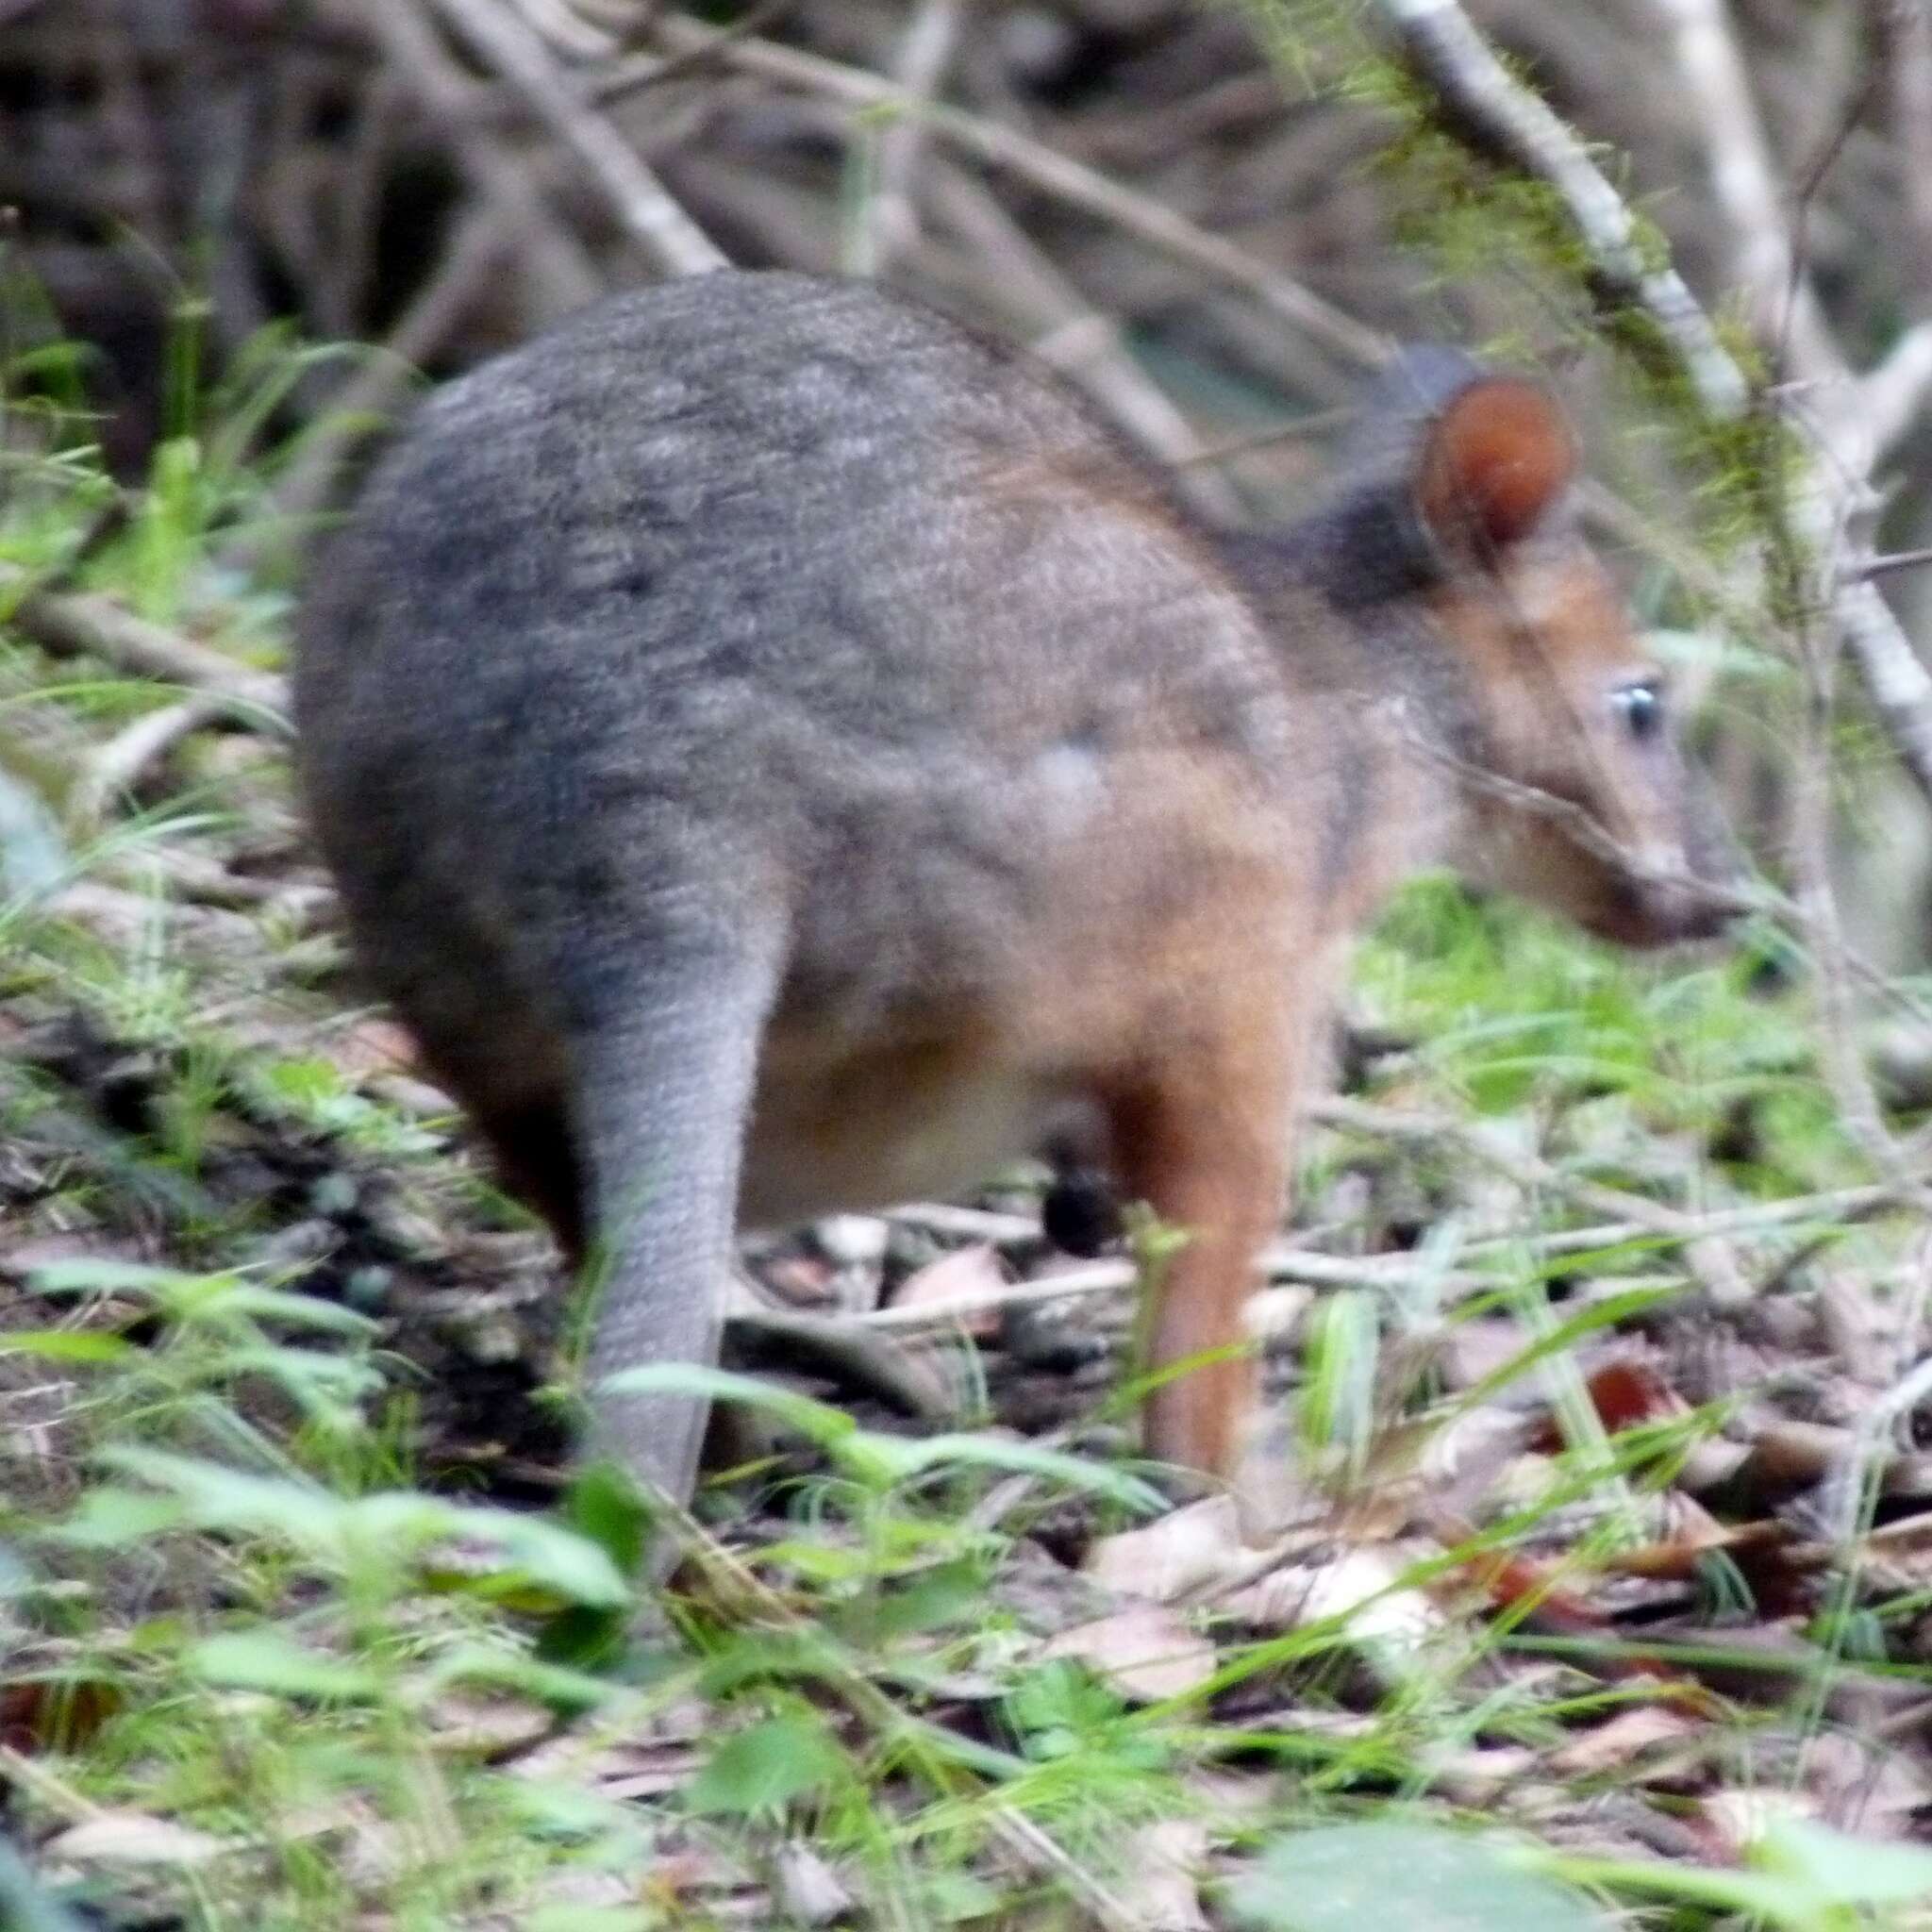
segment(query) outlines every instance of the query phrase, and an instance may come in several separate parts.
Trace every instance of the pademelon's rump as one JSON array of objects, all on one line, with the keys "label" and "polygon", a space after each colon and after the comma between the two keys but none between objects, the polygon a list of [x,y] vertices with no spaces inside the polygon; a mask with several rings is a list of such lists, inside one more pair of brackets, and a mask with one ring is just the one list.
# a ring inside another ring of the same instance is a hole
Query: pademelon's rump
[{"label": "pademelon's rump", "polygon": [[[1208,528],[1064,384],[935,314],[866,284],[726,271],[620,296],[443,390],[376,468],[351,524],[316,561],[295,686],[307,793],[364,967],[575,1260],[597,1247],[606,1277],[590,1356],[597,1379],[648,1361],[708,1359],[736,1224],[971,1186],[1075,1122],[1097,1132],[1122,1188],[1193,1233],[1168,1271],[1154,1340],[1158,1364],[1222,1353],[1159,1389],[1147,1422],[1155,1454],[1234,1474],[1251,1391],[1235,1344],[1257,1251],[1281,1214],[1293,1102],[1347,938],[1404,871],[1447,858],[1637,944],[1711,930],[1704,877],[1726,849],[1672,736],[1629,693],[1656,688],[1628,618],[1564,516],[1576,454],[1556,407],[1536,384],[1433,350],[1393,370],[1325,508],[1278,534]],[[602,1441],[672,1493],[689,1491],[703,1431],[701,1404],[607,1391],[594,1410]],[[1598,832],[1520,805],[1527,785],[1583,808]]]}]

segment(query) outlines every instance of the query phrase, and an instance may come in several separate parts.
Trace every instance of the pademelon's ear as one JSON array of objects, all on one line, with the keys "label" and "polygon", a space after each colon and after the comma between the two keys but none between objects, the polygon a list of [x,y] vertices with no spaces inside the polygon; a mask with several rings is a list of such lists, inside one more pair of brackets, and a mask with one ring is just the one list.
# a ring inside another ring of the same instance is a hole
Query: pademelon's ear
[{"label": "pademelon's ear", "polygon": [[1417,455],[1412,482],[1418,509],[1432,537],[1446,548],[1481,558],[1494,555],[1532,532],[1563,496],[1577,472],[1577,448],[1573,433],[1554,397],[1541,386],[1519,376],[1485,374],[1459,391],[1429,425]]}]

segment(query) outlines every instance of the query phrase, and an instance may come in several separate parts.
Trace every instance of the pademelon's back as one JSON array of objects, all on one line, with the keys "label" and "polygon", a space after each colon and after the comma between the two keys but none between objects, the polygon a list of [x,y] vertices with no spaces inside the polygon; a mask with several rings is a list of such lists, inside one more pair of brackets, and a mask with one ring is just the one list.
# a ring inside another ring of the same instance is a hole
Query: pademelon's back
[{"label": "pademelon's back", "polygon": [[[1026,832],[1025,775],[1055,742],[1114,738],[1231,676],[1230,703],[1262,673],[1246,608],[1149,477],[1074,392],[937,315],[858,283],[727,272],[647,289],[606,304],[432,397],[374,475],[349,526],[320,558],[303,628],[296,689],[306,770],[322,837],[348,886],[432,865],[442,843],[453,890],[486,899],[501,871],[525,922],[549,894],[601,889],[598,870],[680,862],[693,841],[715,850],[715,863],[848,874],[855,853],[880,877],[958,833],[990,851]],[[575,888],[556,876],[565,858],[589,869]]]},{"label": "pademelon's back", "polygon": [[[960,586],[941,581],[964,491],[1005,468],[1098,466],[1124,474],[1109,435],[1071,393],[941,318],[862,285],[781,274],[725,273],[652,287],[591,308],[551,334],[443,388],[422,408],[366,488],[354,526],[327,554],[308,619],[303,675],[319,702],[348,659],[361,672],[396,653],[418,675],[447,648],[471,675],[522,625],[543,637],[621,608],[630,633],[680,639],[687,653],[725,646],[733,615],[742,622],[727,669],[797,651],[820,657],[825,639],[802,635],[796,619],[858,624],[869,598],[910,591],[934,602]],[[776,608],[792,625],[763,621]]]}]

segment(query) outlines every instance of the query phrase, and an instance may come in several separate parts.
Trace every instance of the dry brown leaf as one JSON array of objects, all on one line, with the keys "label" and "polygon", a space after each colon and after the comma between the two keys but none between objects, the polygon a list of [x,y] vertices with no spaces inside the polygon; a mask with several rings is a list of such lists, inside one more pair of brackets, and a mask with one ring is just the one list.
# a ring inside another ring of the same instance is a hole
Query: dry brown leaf
[{"label": "dry brown leaf", "polygon": [[1711,1523],[1707,1529],[1694,1526],[1690,1533],[1609,1555],[1600,1560],[1604,1574],[1652,1581],[1689,1581],[1695,1576],[1701,1558],[1714,1551],[1752,1552],[1760,1557],[1772,1556],[1790,1535],[1784,1525],[1769,1519],[1729,1527]]},{"label": "dry brown leaf", "polygon": [[1244,1560],[1237,1507],[1231,1496],[1218,1493],[1174,1511],[1142,1527],[1097,1540],[1089,1549],[1080,1568],[1090,1578],[1121,1594],[1165,1604],[1229,1577]]},{"label": "dry brown leaf", "polygon": [[1137,1604],[1111,1615],[1072,1627],[1051,1640],[1040,1654],[1044,1658],[1067,1657],[1085,1662],[1127,1700],[1139,1703],[1154,1703],[1192,1692],[1214,1675],[1219,1662],[1215,1646],[1172,1609],[1154,1604]]},{"label": "dry brown leaf", "polygon": [[1205,1816],[1230,1825],[1244,1826],[1263,1823],[1288,1800],[1291,1790],[1290,1779],[1277,1772],[1208,1765],[1195,1768],[1185,1775],[1185,1785]]},{"label": "dry brown leaf", "polygon": [[1001,1308],[987,1302],[1009,1286],[1008,1274],[993,1244],[980,1241],[946,1254],[909,1275],[895,1291],[890,1305],[895,1308],[922,1307],[939,1314],[956,1303],[960,1304],[958,1325],[978,1340],[996,1334],[1001,1319]]},{"label": "dry brown leaf", "polygon": [[1120,1888],[1128,1894],[1140,1924],[1161,1932],[1207,1932],[1209,1924],[1199,1897],[1199,1878],[1208,1861],[1209,1839],[1206,1826],[1187,1819],[1161,1820],[1134,1833],[1128,1840],[1128,1857],[1119,1878]]},{"label": "dry brown leaf", "polygon": [[367,1018],[338,1034],[326,1043],[328,1060],[351,1081],[396,1072],[415,1073],[420,1064],[415,1038],[399,1023],[388,1018]]},{"label": "dry brown leaf", "polygon": [[1763,1837],[1768,1826],[1775,1820],[1791,1818],[1816,1820],[1818,1807],[1808,1798],[1785,1789],[1741,1786],[1716,1791],[1702,1801],[1697,1812],[1718,1839],[1726,1857],[1738,1861]]},{"label": "dry brown leaf", "polygon": [[1523,1785],[1538,1766],[1538,1754],[1526,1746],[1454,1746],[1424,1751],[1418,1762],[1426,1774],[1430,1787],[1462,1806],[1492,1806],[1507,1790]]},{"label": "dry brown leaf", "polygon": [[1296,1337],[1314,1300],[1314,1290],[1303,1284],[1281,1284],[1259,1290],[1248,1297],[1241,1313],[1245,1332],[1257,1341],[1287,1344]]},{"label": "dry brown leaf", "polygon": [[1908,1554],[1932,1561],[1932,1511],[1920,1511],[1874,1528],[1863,1540],[1865,1550],[1897,1560]]},{"label": "dry brown leaf", "polygon": [[807,1926],[818,1926],[843,1921],[852,1915],[855,1902],[851,1892],[831,1866],[811,1848],[794,1840],[780,1847],[773,1865],[774,1892],[789,1922]]},{"label": "dry brown leaf", "polygon": [[[1690,1413],[1690,1405],[1671,1385],[1657,1362],[1637,1355],[1620,1354],[1593,1368],[1587,1378],[1587,1389],[1599,1420],[1607,1432],[1614,1433],[1644,1422],[1676,1419]],[[1532,1446],[1552,1454],[1561,1449],[1564,1438],[1554,1415],[1549,1414]]]},{"label": "dry brown leaf", "polygon": [[1919,1820],[1932,1804],[1932,1778],[1903,1753],[1842,1729],[1824,1729],[1807,1740],[1803,1759],[1804,1788],[1817,1801],[1823,1820],[1836,1828],[1862,1838],[1917,1839]]},{"label": "dry brown leaf", "polygon": [[[533,1903],[540,1904],[552,1917],[552,1923],[562,1923],[555,1917],[566,1908],[577,1913],[602,1912],[616,1915],[618,1924],[636,1921],[625,1908],[636,1906],[637,1884],[631,1874],[570,1868],[546,1875],[539,1884]],[[389,1932],[393,1923],[386,1919],[358,1925],[357,1932]]]},{"label": "dry brown leaf", "polygon": [[[817,1312],[832,1308],[838,1304],[834,1267],[820,1257],[798,1254],[782,1254],[763,1258],[757,1271],[758,1284],[785,1307]],[[754,1289],[746,1305],[754,1314],[763,1306]]]},{"label": "dry brown leaf", "polygon": [[1694,1737],[1704,1727],[1681,1713],[1655,1704],[1630,1707],[1573,1739],[1546,1758],[1548,1769],[1564,1777],[1595,1775],[1631,1764],[1637,1757],[1660,1746],[1680,1744]]},{"label": "dry brown leaf", "polygon": [[1397,1579],[1430,1550],[1391,1545],[1344,1551],[1324,1562],[1276,1569],[1226,1599],[1224,1607],[1232,1614],[1260,1628],[1284,1630],[1303,1627],[1333,1618],[1345,1618],[1348,1636],[1385,1663],[1393,1664],[1418,1651],[1445,1624],[1444,1615],[1425,1593],[1412,1587],[1397,1587]]},{"label": "dry brown leaf", "polygon": [[[30,1755],[44,1750],[73,1751],[79,1747],[125,1706],[125,1690],[107,1679],[78,1676],[64,1657],[62,1670],[43,1677],[25,1675],[31,1661],[17,1645],[9,1653],[9,1667],[23,1674],[16,1683],[0,1683],[0,1745]],[[25,1457],[30,1438],[23,1428],[14,1445],[15,1453]]]},{"label": "dry brown leaf", "polygon": [[42,1856],[48,1860],[126,1869],[158,1866],[195,1867],[241,1848],[237,1841],[221,1839],[198,1829],[140,1812],[114,1810],[101,1812],[65,1830],[42,1847]]},{"label": "dry brown leaf", "polygon": [[440,1699],[429,1712],[434,1749],[446,1754],[504,1758],[534,1745],[552,1731],[557,1722],[551,1711],[537,1704],[509,1697],[454,1695]]},{"label": "dry brown leaf", "polygon": [[1890,1383],[1896,1370],[1896,1319],[1876,1300],[1870,1283],[1836,1269],[1825,1273],[1813,1304],[1825,1354],[1848,1378],[1873,1391]]},{"label": "dry brown leaf", "polygon": [[1489,1497],[1507,1473],[1522,1461],[1525,1441],[1536,1426],[1533,1419],[1499,1405],[1486,1404],[1465,1412],[1447,1424],[1434,1427],[1424,1445],[1420,1466],[1432,1504],[1462,1513],[1473,1513],[1478,1504]]},{"label": "dry brown leaf", "polygon": [[714,1722],[702,1705],[680,1702],[626,1725],[622,1739],[591,1740],[578,1731],[564,1732],[517,1757],[509,1767],[516,1775],[540,1782],[563,1783],[593,1789],[603,1797],[617,1800],[653,1797],[682,1788],[696,1774],[701,1755],[698,1747]]},{"label": "dry brown leaf", "polygon": [[1467,1390],[1507,1368],[1526,1352],[1535,1338],[1519,1319],[1505,1314],[1456,1322],[1443,1338],[1440,1359],[1444,1386],[1457,1392]]}]

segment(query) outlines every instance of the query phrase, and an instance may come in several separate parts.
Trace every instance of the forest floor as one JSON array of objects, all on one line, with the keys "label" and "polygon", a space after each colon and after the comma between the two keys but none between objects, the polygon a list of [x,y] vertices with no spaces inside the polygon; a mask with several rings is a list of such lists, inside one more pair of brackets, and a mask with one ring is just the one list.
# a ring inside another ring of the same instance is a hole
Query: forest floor
[{"label": "forest floor", "polygon": [[[236,570],[215,538],[255,481],[209,441],[125,500],[85,460],[46,458],[1,514],[0,770],[9,773],[0,949],[0,1923],[34,1927],[1224,1926],[1569,1928],[1636,1910],[1667,1924],[1922,1924],[1932,1874],[1932,1470],[1920,1367],[1932,1255],[1921,1187],[1882,1174],[1839,1123],[1804,965],[1766,933],[1720,954],[1633,962],[1437,880],[1411,889],[1360,952],[1337,1070],[1256,1315],[1280,1417],[1285,1528],[1244,1544],[1226,1503],[1133,1459],[1129,1357],[1138,1265],[1158,1266],[1158,1231],[1074,1261],[1041,1236],[1042,1174],[1010,1174],[980,1200],[837,1221],[746,1254],[759,1294],[733,1328],[734,1460],[699,1496],[673,1588],[634,1609],[645,1524],[610,1481],[568,1465],[567,1289],[547,1241],[491,1187],[458,1118],[346,974],[328,893],[294,812],[277,683],[290,609],[274,570]],[[1903,1049],[1886,1100],[1904,1132],[1932,1097]]]}]

